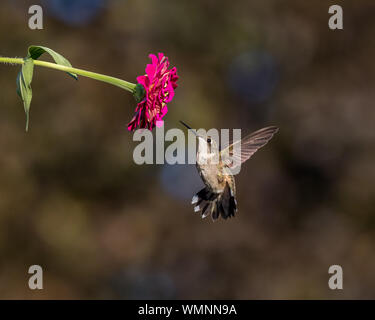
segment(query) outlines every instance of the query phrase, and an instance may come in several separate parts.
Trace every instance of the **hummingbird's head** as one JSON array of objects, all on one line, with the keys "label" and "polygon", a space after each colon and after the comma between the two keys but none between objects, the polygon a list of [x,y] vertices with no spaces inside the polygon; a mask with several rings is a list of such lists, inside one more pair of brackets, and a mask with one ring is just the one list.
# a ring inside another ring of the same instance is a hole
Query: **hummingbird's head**
[{"label": "hummingbird's head", "polygon": [[180,121],[183,125],[189,129],[197,138],[198,140],[198,155],[199,153],[202,157],[209,158],[213,158],[214,156],[218,156],[218,152],[219,152],[217,145],[215,141],[211,136],[207,135],[201,135],[199,134],[189,126],[185,123],[182,121]]},{"label": "hummingbird's head", "polygon": [[208,136],[198,136],[199,147],[203,147],[207,148],[207,153],[213,153],[217,151],[217,145],[215,141],[211,136],[207,135]]}]

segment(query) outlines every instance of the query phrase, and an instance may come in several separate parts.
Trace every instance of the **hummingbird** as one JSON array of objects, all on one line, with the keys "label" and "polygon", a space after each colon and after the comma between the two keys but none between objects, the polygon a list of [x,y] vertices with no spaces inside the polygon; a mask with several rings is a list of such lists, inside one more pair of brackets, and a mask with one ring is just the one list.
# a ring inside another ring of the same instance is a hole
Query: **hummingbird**
[{"label": "hummingbird", "polygon": [[[191,202],[194,206],[194,211],[201,213],[202,219],[210,215],[213,220],[217,220],[220,216],[225,219],[235,216],[237,211],[236,190],[234,177],[231,173],[231,168],[246,161],[259,149],[267,144],[268,142],[279,129],[275,126],[265,127],[246,136],[242,139],[234,142],[224,149],[220,150],[212,137],[199,135],[192,128],[182,121],[179,121],[192,132],[193,132],[198,140],[198,147],[196,159],[196,168],[206,187],[194,195]],[[235,144],[240,144],[240,152],[238,155],[233,152]],[[235,161],[228,161],[228,154],[232,156]]]}]

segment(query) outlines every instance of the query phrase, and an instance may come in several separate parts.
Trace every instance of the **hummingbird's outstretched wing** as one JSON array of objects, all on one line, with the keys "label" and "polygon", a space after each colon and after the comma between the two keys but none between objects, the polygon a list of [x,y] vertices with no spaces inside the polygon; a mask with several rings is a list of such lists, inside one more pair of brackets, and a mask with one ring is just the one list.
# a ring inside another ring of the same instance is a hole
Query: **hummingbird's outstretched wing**
[{"label": "hummingbird's outstretched wing", "polygon": [[[233,143],[224,149],[220,151],[220,157],[228,167],[233,167],[244,162],[250,158],[256,151],[262,147],[267,144],[267,143],[279,129],[275,126],[271,126],[259,130],[250,134],[242,139]],[[240,144],[240,152],[234,152],[235,146],[239,146],[237,145]]]}]

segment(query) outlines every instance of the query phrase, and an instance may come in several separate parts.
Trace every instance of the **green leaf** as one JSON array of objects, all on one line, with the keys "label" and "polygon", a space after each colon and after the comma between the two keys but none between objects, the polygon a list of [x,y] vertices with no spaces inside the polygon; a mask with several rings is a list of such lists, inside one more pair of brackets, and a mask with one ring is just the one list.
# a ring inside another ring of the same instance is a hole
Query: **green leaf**
[{"label": "green leaf", "polygon": [[[35,60],[36,60],[45,52],[52,56],[56,64],[63,65],[63,66],[72,67],[72,66],[68,60],[58,53],[53,50],[46,47],[33,45],[28,48],[29,56],[27,57],[30,57]],[[74,79],[78,80],[78,78],[76,74],[68,72],[68,74],[74,78]]]},{"label": "green leaf", "polygon": [[30,106],[32,98],[32,92],[31,85],[33,74],[34,64],[33,59],[29,58],[25,58],[20,71],[17,77],[17,93],[22,99],[26,116],[26,131],[28,131],[29,121],[29,114]]},{"label": "green leaf", "polygon": [[135,88],[134,93],[135,94],[133,94],[137,103],[141,102],[144,99],[146,92],[143,86],[144,85],[142,85],[138,83]]}]

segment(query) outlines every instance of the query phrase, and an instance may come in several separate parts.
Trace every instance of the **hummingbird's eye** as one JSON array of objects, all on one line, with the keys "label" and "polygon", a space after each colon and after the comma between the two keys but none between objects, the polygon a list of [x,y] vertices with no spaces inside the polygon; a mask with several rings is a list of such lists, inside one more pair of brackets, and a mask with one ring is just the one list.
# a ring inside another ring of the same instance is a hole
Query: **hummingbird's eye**
[{"label": "hummingbird's eye", "polygon": [[207,140],[208,143],[211,143],[211,139],[209,137]]}]

